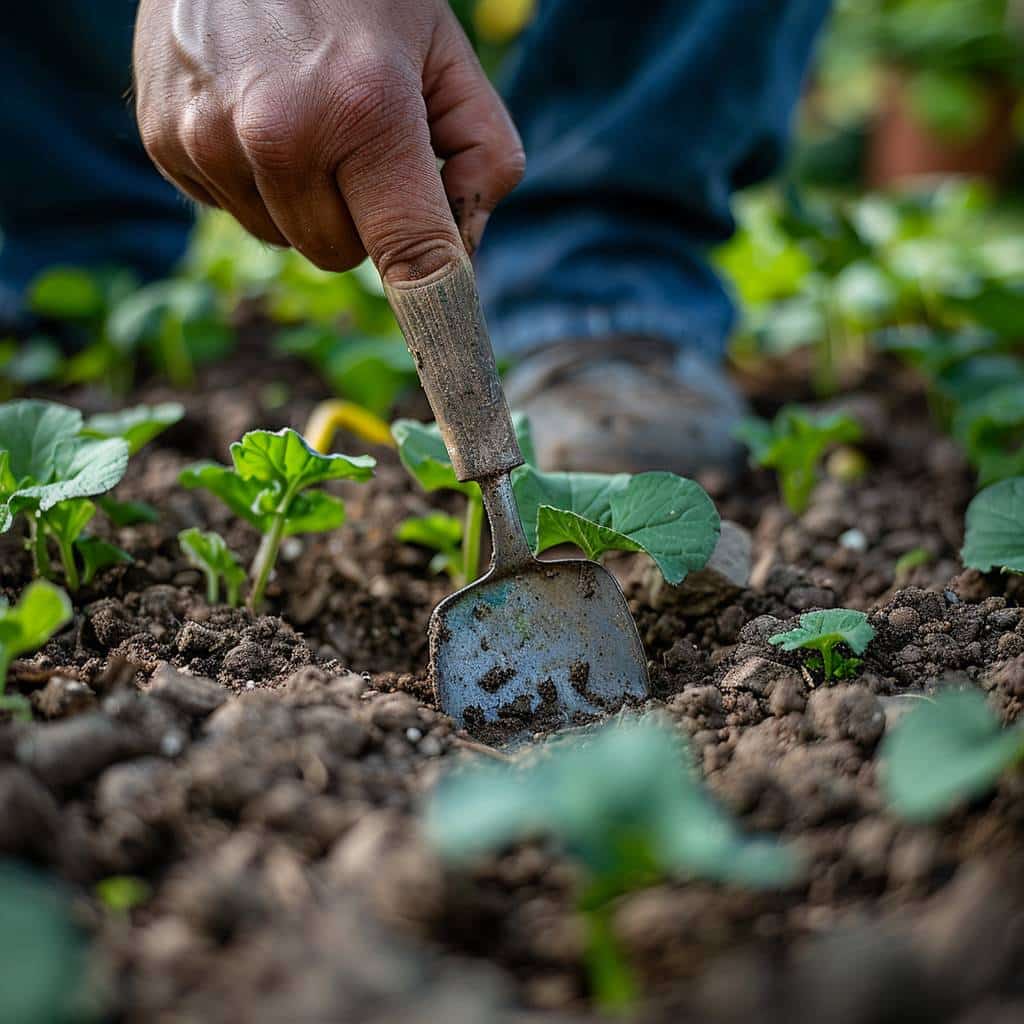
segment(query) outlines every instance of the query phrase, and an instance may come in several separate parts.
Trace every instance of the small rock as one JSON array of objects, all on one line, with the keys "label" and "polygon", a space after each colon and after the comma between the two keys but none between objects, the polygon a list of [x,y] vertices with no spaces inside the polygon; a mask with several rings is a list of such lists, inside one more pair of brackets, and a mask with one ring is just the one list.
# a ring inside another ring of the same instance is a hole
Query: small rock
[{"label": "small rock", "polygon": [[858,686],[837,686],[817,690],[810,695],[807,712],[810,722],[816,733],[823,739],[838,740],[849,740],[863,748],[873,747],[885,731],[885,715],[877,697]]},{"label": "small rock", "polygon": [[404,693],[397,692],[381,696],[372,704],[371,719],[373,724],[384,730],[403,731],[420,726],[420,717],[418,704],[412,697]]},{"label": "small rock", "polygon": [[774,662],[762,657],[750,657],[730,669],[722,679],[719,685],[723,691],[736,690],[747,691],[757,696],[767,696],[771,687],[781,678],[793,675],[794,670],[788,666]]},{"label": "small rock", "polygon": [[37,711],[45,718],[67,718],[95,707],[96,703],[96,694],[87,684],[79,680],[61,676],[52,676],[44,688],[32,695],[32,702]]},{"label": "small rock", "polygon": [[839,535],[838,541],[841,546],[847,549],[859,552],[863,552],[867,550],[868,543],[866,535],[860,529],[852,528]]},{"label": "small rock", "polygon": [[154,673],[146,690],[153,696],[169,703],[185,714],[191,717],[205,717],[222,705],[228,698],[228,694],[222,686],[213,680],[204,677],[189,675],[164,662],[159,665]]}]

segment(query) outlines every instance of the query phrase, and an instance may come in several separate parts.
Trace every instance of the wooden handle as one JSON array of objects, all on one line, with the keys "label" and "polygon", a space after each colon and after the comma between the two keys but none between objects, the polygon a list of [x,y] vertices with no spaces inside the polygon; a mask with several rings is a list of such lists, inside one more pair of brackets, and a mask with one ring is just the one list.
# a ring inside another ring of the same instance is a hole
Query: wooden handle
[{"label": "wooden handle", "polygon": [[469,259],[465,258],[425,280],[407,284],[385,285],[385,291],[402,330],[459,481],[477,480],[505,473],[524,463],[496,368],[494,356],[480,304],[474,274]]}]

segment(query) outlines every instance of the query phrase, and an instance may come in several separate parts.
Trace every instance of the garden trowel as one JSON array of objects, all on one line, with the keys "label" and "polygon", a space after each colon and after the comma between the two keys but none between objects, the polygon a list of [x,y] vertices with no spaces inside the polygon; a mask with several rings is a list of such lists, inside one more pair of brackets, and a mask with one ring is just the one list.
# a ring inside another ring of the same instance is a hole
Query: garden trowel
[{"label": "garden trowel", "polygon": [[509,473],[524,462],[497,371],[469,259],[464,259],[430,277],[413,283],[387,286],[387,294],[404,334],[459,481],[478,482],[490,524],[493,555],[487,574],[443,601],[433,611],[429,629],[431,672],[439,705],[460,724],[479,735],[513,735],[552,728],[620,707],[627,697],[644,698],[648,685],[644,651],[621,589],[611,574],[594,562],[582,560],[539,561],[531,554],[518,513]]}]

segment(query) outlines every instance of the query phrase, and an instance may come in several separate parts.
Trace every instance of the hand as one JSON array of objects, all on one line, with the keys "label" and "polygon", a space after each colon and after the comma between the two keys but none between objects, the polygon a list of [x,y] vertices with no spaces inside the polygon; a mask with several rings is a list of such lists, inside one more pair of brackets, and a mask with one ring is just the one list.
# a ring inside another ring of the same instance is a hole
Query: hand
[{"label": "hand", "polygon": [[141,0],[136,26],[134,60],[139,128],[147,151],[163,174],[193,199],[228,210],[254,235],[272,244],[291,245],[323,269],[342,271],[357,265],[368,254],[390,284],[421,279],[475,248],[490,212],[523,176],[524,158],[518,135],[445,0]]}]

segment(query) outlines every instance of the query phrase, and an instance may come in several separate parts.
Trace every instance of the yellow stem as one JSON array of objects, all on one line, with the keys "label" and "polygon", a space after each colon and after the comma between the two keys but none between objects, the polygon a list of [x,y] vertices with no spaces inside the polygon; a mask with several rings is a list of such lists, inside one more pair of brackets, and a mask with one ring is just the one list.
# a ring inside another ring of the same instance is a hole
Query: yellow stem
[{"label": "yellow stem", "polygon": [[394,442],[388,424],[371,412],[351,402],[335,399],[322,402],[316,406],[307,424],[304,435],[309,444],[316,450],[325,454],[329,452],[336,433],[340,430],[347,430],[368,443],[394,447]]}]

